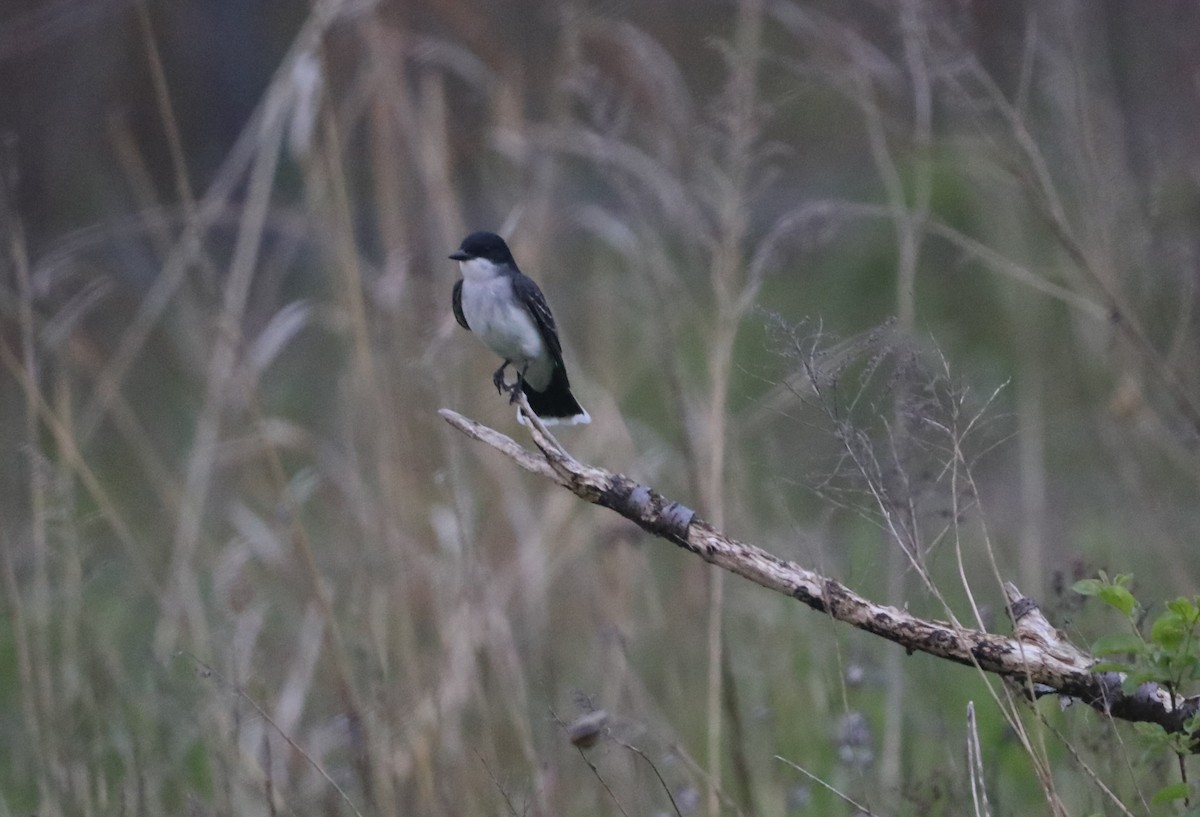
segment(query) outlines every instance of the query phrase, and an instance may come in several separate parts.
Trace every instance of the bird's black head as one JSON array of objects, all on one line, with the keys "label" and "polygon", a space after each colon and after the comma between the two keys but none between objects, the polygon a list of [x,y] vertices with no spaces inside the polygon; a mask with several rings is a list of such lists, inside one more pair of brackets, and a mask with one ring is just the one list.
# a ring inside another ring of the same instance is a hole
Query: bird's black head
[{"label": "bird's black head", "polygon": [[478,258],[482,258],[498,265],[516,265],[506,242],[496,233],[481,231],[468,235],[462,242],[459,249],[448,257],[454,260],[463,261]]}]

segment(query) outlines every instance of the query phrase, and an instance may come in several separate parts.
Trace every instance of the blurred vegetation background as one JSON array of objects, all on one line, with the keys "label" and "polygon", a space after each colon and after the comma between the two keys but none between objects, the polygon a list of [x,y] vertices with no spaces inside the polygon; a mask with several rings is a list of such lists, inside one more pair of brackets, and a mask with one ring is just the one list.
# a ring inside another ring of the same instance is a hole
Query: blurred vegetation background
[{"label": "blurred vegetation background", "polygon": [[[470,229],[500,230],[555,308],[576,390],[595,422],[559,435],[576,456],[652,484],[735,536],[830,574],[871,598],[1004,631],[1001,579],[1015,580],[1082,647],[1117,622],[1070,594],[1070,582],[1101,570],[1132,573],[1147,606],[1197,588],[1200,218],[1200,7],[1196,3],[762,0],[643,3],[318,0],[314,3],[53,0],[0,6],[0,524],[4,609],[0,632],[0,814],[857,814],[963,814],[975,782],[998,814],[1176,813],[1149,796],[1181,771],[1174,759],[1143,753],[1133,729],[1049,700],[1030,707],[993,679],[873,639],[698,563],[457,435],[435,413],[447,406],[526,440],[489,380],[497,361],[452,321],[450,253]],[[601,708],[608,727],[594,748],[574,748],[563,725]],[[967,701],[975,702],[982,769],[967,767]]]}]

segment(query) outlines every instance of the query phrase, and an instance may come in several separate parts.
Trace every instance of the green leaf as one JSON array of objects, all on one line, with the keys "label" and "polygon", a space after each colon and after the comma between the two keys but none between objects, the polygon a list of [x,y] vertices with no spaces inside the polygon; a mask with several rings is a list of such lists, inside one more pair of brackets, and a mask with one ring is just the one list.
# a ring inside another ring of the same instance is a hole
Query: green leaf
[{"label": "green leaf", "polygon": [[[1174,672],[1174,666],[1172,660],[1173,653],[1156,650],[1149,657],[1145,669],[1155,675],[1166,679],[1171,677]],[[1155,680],[1152,676],[1151,680]]]},{"label": "green leaf", "polygon": [[1187,679],[1194,676],[1200,657],[1190,654],[1172,653],[1165,657],[1164,665],[1168,673],[1177,681]]},{"label": "green leaf", "polygon": [[1179,597],[1166,603],[1167,609],[1189,623],[1194,623],[1200,619],[1200,608],[1198,608],[1194,600],[1186,597]]},{"label": "green leaf", "polygon": [[1192,627],[1185,622],[1184,618],[1172,612],[1168,612],[1160,616],[1153,622],[1150,635],[1153,642],[1167,649],[1177,649],[1185,642]]},{"label": "green leaf", "polygon": [[1072,590],[1076,593],[1085,596],[1097,596],[1105,584],[1098,579],[1085,579],[1075,582],[1072,586]]},{"label": "green leaf", "polygon": [[1137,604],[1136,599],[1125,587],[1114,585],[1101,586],[1098,596],[1102,601],[1120,611],[1127,617],[1131,616]]},{"label": "green leaf", "polygon": [[1144,722],[1137,722],[1132,725],[1135,731],[1141,738],[1157,742],[1165,740],[1169,737],[1163,727],[1159,724]]},{"label": "green leaf", "polygon": [[1142,653],[1145,648],[1145,642],[1135,633],[1115,633],[1103,636],[1096,641],[1092,647],[1092,653],[1097,656],[1104,656],[1127,653],[1138,654]]},{"label": "green leaf", "polygon": [[1160,804],[1182,799],[1187,798],[1190,792],[1190,788],[1188,784],[1183,782],[1179,782],[1162,788],[1153,795],[1152,800],[1152,804]]}]

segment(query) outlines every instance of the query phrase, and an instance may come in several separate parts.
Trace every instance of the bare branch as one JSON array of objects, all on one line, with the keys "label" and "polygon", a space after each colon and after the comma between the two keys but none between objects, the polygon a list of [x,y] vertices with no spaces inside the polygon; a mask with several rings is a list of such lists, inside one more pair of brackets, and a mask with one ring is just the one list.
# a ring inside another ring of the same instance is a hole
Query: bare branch
[{"label": "bare branch", "polygon": [[500,451],[526,470],[548,478],[586,501],[611,509],[651,533],[699,556],[704,560],[766,588],[783,593],[835,619],[903,646],[909,653],[922,652],[1005,677],[1019,684],[1029,698],[1057,694],[1079,699],[1117,719],[1157,723],[1170,733],[1184,732],[1185,721],[1200,710],[1200,697],[1183,698],[1153,684],[1145,684],[1130,694],[1121,689],[1122,675],[1089,671],[1095,659],[1072,645],[1049,623],[1033,600],[1023,597],[1015,585],[1006,582],[1007,609],[1014,622],[1014,635],[1006,636],[970,629],[944,621],[919,618],[904,610],[870,601],[837,581],[724,535],[683,505],[626,476],[575,460],[555,439],[522,399],[519,406],[538,450],[529,450],[502,433],[443,408],[438,413],[459,431]]}]

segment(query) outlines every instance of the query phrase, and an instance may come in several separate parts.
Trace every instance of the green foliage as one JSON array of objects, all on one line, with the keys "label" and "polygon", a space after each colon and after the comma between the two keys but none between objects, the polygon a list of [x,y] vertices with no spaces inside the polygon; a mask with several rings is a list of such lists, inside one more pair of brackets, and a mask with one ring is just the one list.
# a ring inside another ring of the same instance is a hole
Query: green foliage
[{"label": "green foliage", "polygon": [[[1200,678],[1200,596],[1179,597],[1165,603],[1164,610],[1145,627],[1146,611],[1130,590],[1133,578],[1131,574],[1121,574],[1110,578],[1101,570],[1098,578],[1082,580],[1074,584],[1074,591],[1085,596],[1094,597],[1121,613],[1130,627],[1130,631],[1103,635],[1092,646],[1092,654],[1109,658],[1093,666],[1095,670],[1124,673],[1123,687],[1128,693],[1145,683],[1159,684],[1173,694],[1186,694],[1189,684]],[[1168,733],[1160,724],[1136,723],[1133,727],[1151,752],[1170,751],[1183,759],[1191,754],[1194,737],[1200,727],[1200,713],[1187,720],[1183,733]],[[1187,801],[1193,790],[1187,780],[1166,785],[1153,794],[1152,803],[1157,804]]]},{"label": "green foliage", "polygon": [[1186,799],[1189,795],[1189,787],[1187,783],[1177,783],[1164,787],[1154,794],[1152,798],[1152,803],[1159,804],[1177,801]]},{"label": "green foliage", "polygon": [[1099,578],[1082,580],[1076,583],[1073,589],[1078,593],[1085,596],[1095,596],[1105,603],[1121,612],[1127,617],[1131,617],[1137,605],[1136,600],[1128,588],[1132,581],[1132,574],[1119,574],[1110,580],[1102,570]]},{"label": "green foliage", "polygon": [[[1175,692],[1182,692],[1189,683],[1200,679],[1200,596],[1176,598],[1167,602],[1164,611],[1150,622],[1147,636],[1140,625],[1146,612],[1130,590],[1133,575],[1121,574],[1110,578],[1102,571],[1098,578],[1082,580],[1073,585],[1076,593],[1098,599],[1122,614],[1129,624],[1130,631],[1104,635],[1092,645],[1093,654],[1111,659],[1096,665],[1097,671],[1115,671],[1126,673],[1124,685],[1128,691],[1148,682],[1158,683]],[[1128,656],[1128,660],[1117,660],[1121,655]]]}]

